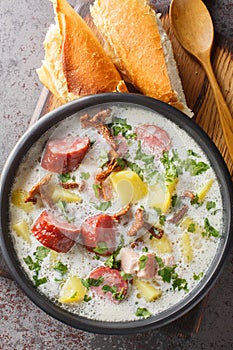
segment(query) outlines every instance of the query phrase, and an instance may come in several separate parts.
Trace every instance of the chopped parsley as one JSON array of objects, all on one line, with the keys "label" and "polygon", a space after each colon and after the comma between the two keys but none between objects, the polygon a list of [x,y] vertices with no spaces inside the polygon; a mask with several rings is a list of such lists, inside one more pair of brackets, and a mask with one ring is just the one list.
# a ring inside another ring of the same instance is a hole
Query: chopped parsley
[{"label": "chopped parsley", "polygon": [[85,279],[81,279],[81,281],[84,287],[88,289],[92,286],[94,287],[98,287],[99,286],[103,283],[104,279],[101,275],[98,279],[90,278]]},{"label": "chopped parsley", "polygon": [[168,283],[172,283],[173,290],[178,289],[178,291],[182,290],[182,289],[188,292],[188,285],[186,279],[180,278],[176,272],[175,271],[175,270],[177,266],[176,265],[172,266],[164,266],[162,259],[156,256],[156,260],[159,266],[158,275],[162,277],[163,281]]},{"label": "chopped parsley", "polygon": [[121,169],[122,171],[124,169],[126,165],[126,161],[124,159],[119,157],[119,158],[116,159],[118,165]]},{"label": "chopped parsley", "polygon": [[219,231],[212,226],[211,225],[209,222],[209,221],[206,217],[204,220],[204,227],[205,231],[201,233],[204,237],[206,236],[209,237],[213,236],[211,237],[219,237],[220,235]]},{"label": "chopped parsley", "polygon": [[146,308],[144,308],[138,307],[136,311],[136,316],[141,317],[148,318],[153,314]]},{"label": "chopped parsley", "polygon": [[87,295],[86,293],[84,296],[84,302],[90,302],[88,301],[92,300],[92,297]]},{"label": "chopped parsley", "polygon": [[88,180],[90,177],[90,173],[88,172],[81,172],[80,175],[80,179],[84,180]]},{"label": "chopped parsley", "polygon": [[116,300],[120,300],[124,299],[124,288],[123,288],[119,291],[117,291],[117,287],[115,286],[104,285],[102,288],[103,292],[105,293],[109,292],[112,293],[113,298]]},{"label": "chopped parsley", "polygon": [[191,176],[196,176],[205,172],[209,169],[209,165],[203,162],[202,161],[198,162],[196,160],[189,158],[188,158],[182,162],[182,164],[185,170],[189,172]]},{"label": "chopped parsley", "polygon": [[127,166],[134,172],[143,180],[144,179],[143,174],[143,169],[137,164],[133,162],[127,161]]},{"label": "chopped parsley", "polygon": [[92,187],[94,191],[95,197],[98,198],[99,198],[99,189],[101,189],[101,185],[99,184],[93,184]]},{"label": "chopped parsley", "polygon": [[32,276],[35,283],[36,288],[37,287],[47,282],[47,277],[45,277],[39,278],[39,273],[41,269],[41,265],[44,259],[46,258],[50,251],[51,250],[47,248],[42,246],[38,246],[33,254],[35,258],[35,260],[32,259],[32,257],[28,255],[24,260],[30,270],[35,272],[33,276]]},{"label": "chopped parsley", "polygon": [[160,215],[159,217],[159,221],[160,225],[164,226],[166,220],[166,216],[164,215]]},{"label": "chopped parsley", "polygon": [[203,277],[204,273],[202,272],[198,273],[200,274],[195,274],[194,272],[193,277],[194,280],[199,280]]},{"label": "chopped parsley", "polygon": [[191,199],[190,203],[192,204],[190,205],[201,204],[199,202],[199,198],[198,194],[195,194],[194,198],[192,199]]},{"label": "chopped parsley", "polygon": [[191,223],[188,227],[188,232],[194,233],[196,230],[195,223]]},{"label": "chopped parsley", "polygon": [[98,254],[105,254],[107,252],[108,248],[107,244],[104,242],[99,242],[97,246],[93,249],[94,252]]},{"label": "chopped parsley", "polygon": [[113,117],[112,119],[112,123],[109,123],[107,126],[112,129],[113,136],[116,136],[120,134],[120,133],[127,139],[132,139],[136,138],[136,133],[131,132],[132,130],[132,126],[128,124],[127,123],[127,119],[125,119],[117,117]]},{"label": "chopped parsley", "polygon": [[139,269],[141,270],[145,268],[148,258],[148,256],[142,255],[139,259]]},{"label": "chopped parsley", "polygon": [[75,181],[75,176],[72,176],[72,178],[70,173],[66,173],[64,174],[59,174],[58,176],[59,180],[63,183],[67,183],[70,179],[71,180]]},{"label": "chopped parsley", "polygon": [[120,274],[124,281],[125,280],[129,280],[133,278],[133,276],[131,274],[127,273],[123,272],[125,271],[120,271]]},{"label": "chopped parsley", "polygon": [[53,269],[59,273],[60,273],[60,278],[55,278],[55,282],[56,281],[60,282],[63,281],[63,277],[65,276],[68,271],[68,268],[66,264],[65,266],[62,262],[58,261],[53,267]]},{"label": "chopped parsley", "polygon": [[101,211],[105,211],[110,207],[111,207],[112,204],[111,201],[107,201],[105,202],[100,202],[99,205],[94,205],[97,210]]},{"label": "chopped parsley", "polygon": [[208,201],[206,204],[206,208],[209,212],[211,209],[215,209],[216,207],[216,203],[213,201]]},{"label": "chopped parsley", "polygon": [[120,267],[121,261],[116,259],[118,258],[117,257],[120,251],[124,244],[124,241],[122,235],[121,237],[121,241],[119,245],[116,250],[112,253],[105,262],[105,266],[107,266],[111,268],[119,269]]},{"label": "chopped parsley", "polygon": [[189,156],[193,156],[199,158],[201,157],[197,154],[197,153],[192,150],[188,149],[190,150],[187,150],[187,155]]},{"label": "chopped parsley", "polygon": [[169,158],[169,155],[167,151],[165,151],[164,153],[163,151],[163,156],[160,160],[164,167],[165,171],[165,181],[167,182],[171,182],[178,177],[178,168],[174,161],[176,160],[176,157],[173,157]]},{"label": "chopped parsley", "polygon": [[154,159],[154,155],[149,155],[143,152],[142,153],[141,146],[141,141],[139,141],[138,144],[138,148],[136,152],[136,154],[134,158],[134,160],[140,160],[146,164],[150,164],[153,163]]}]

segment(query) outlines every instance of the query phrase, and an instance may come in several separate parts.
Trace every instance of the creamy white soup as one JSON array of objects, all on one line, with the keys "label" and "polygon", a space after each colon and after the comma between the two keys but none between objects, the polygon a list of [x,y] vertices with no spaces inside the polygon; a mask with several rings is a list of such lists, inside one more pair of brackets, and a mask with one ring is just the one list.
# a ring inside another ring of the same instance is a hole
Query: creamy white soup
[{"label": "creamy white soup", "polygon": [[10,230],[20,263],[36,287],[57,305],[73,313],[92,319],[104,321],[130,321],[157,315],[178,303],[191,293],[205,276],[217,251],[222,231],[222,203],[219,185],[214,172],[206,156],[194,140],[184,131],[158,113],[145,108],[120,103],[113,106],[107,106],[102,111],[91,109],[68,118],[41,137],[30,150],[19,167],[10,198]]}]

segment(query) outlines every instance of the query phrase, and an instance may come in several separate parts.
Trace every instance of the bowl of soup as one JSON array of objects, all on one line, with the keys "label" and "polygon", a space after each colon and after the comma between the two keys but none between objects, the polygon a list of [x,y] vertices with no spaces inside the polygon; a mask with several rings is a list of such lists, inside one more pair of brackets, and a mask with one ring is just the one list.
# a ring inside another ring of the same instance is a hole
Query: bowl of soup
[{"label": "bowl of soup", "polygon": [[23,135],[11,153],[3,169],[1,179],[1,242],[4,256],[13,277],[32,301],[51,316],[78,329],[97,333],[112,334],[128,334],[160,327],[177,319],[194,307],[208,292],[221,272],[231,245],[233,192],[231,179],[224,161],[214,144],[195,122],[176,109],[162,102],[141,95],[112,93],[85,97],[62,106],[43,117]]}]

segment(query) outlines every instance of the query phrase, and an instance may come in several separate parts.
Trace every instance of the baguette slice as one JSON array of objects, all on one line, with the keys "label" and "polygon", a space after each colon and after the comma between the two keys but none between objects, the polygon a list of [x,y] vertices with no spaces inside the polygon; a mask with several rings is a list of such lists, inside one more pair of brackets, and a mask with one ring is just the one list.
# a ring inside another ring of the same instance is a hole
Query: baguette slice
[{"label": "baguette slice", "polygon": [[91,30],[85,22],[65,0],[50,0],[53,2],[55,15],[55,24],[51,25],[46,35],[44,43],[45,53],[45,57],[41,68],[37,69],[38,76],[42,83],[59,99],[64,103],[82,96],[104,92],[112,92],[114,91],[127,92],[126,86],[115,66],[107,55],[97,39]]},{"label": "baguette slice", "polygon": [[186,113],[190,116],[192,115],[186,104],[185,98],[172,50],[171,44],[163,28],[160,20],[146,0],[96,0],[90,10],[95,25],[102,36],[105,43],[105,49],[123,76],[125,80],[129,82],[142,93],[170,104]]}]

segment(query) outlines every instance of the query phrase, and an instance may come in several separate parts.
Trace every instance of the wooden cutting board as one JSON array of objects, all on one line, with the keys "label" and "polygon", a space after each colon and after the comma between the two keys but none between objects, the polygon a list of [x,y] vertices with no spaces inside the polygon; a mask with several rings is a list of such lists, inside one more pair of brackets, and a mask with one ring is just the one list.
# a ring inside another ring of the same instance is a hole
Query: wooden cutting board
[{"label": "wooden cutting board", "polygon": [[[231,160],[226,146],[213,95],[204,72],[202,68],[197,61],[184,51],[175,38],[170,26],[167,7],[161,18],[164,27],[172,43],[174,53],[186,98],[188,106],[194,111],[194,119],[204,130],[214,142],[221,153],[228,167],[230,173],[233,179],[233,164]],[[233,66],[232,54],[230,51],[230,44],[217,36],[214,43],[212,58],[213,68],[223,94],[223,95],[233,115],[233,90],[232,86]],[[188,313],[176,321],[162,328],[166,332],[172,333],[176,336],[187,337],[198,332],[208,299],[208,294],[197,306]],[[61,105],[60,102],[45,88],[43,88],[34,113],[32,117],[30,125],[34,124],[37,120],[50,111]],[[79,5],[75,8],[84,18],[95,32],[95,29],[89,14],[89,1],[80,1],[85,4],[81,7]],[[10,275],[0,253],[0,275],[10,278]]]}]

